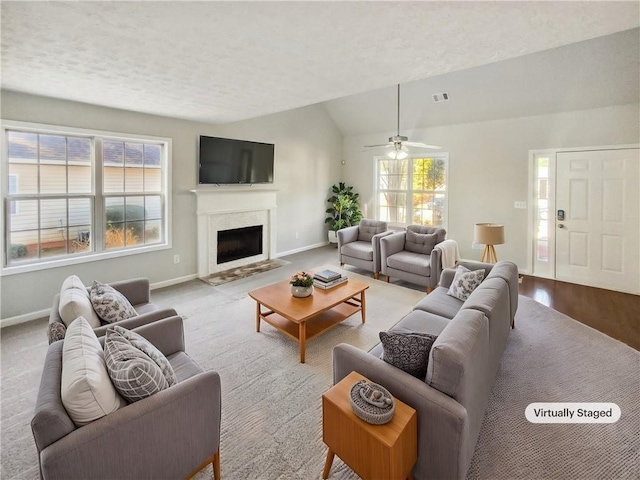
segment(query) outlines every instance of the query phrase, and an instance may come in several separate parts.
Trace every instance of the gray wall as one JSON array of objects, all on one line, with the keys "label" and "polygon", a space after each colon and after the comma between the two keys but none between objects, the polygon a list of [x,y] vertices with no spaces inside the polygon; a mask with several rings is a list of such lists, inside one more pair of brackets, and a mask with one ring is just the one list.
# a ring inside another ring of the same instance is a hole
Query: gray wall
[{"label": "gray wall", "polygon": [[[172,207],[173,215],[172,235],[173,245],[172,249],[1,277],[1,318],[5,319],[49,308],[52,298],[67,275],[78,274],[86,285],[94,279],[106,282],[137,276],[145,276],[155,283],[192,275],[196,273],[196,198],[188,191],[196,188],[196,155],[198,134],[224,136],[276,144],[275,177],[273,188],[277,189],[277,252],[285,252],[327,241],[324,220],[325,201],[331,185],[339,181],[341,174],[342,136],[323,107],[317,105],[226,125],[212,125],[130,112],[49,98],[2,91],[0,117],[4,119],[127,133],[168,137],[173,139]],[[180,264],[172,263],[175,253],[181,256]]]},{"label": "gray wall", "polygon": [[[596,146],[640,143],[640,111],[638,103],[596,109],[492,121],[445,126],[400,132],[411,140],[444,146],[442,152],[449,152],[449,196],[448,237],[457,241],[463,258],[480,260],[482,250],[471,249],[474,223],[492,222],[505,224],[506,243],[496,247],[498,258],[513,261],[522,269],[528,268],[527,247],[528,210],[514,209],[514,201],[528,201],[529,150],[550,148]],[[374,216],[374,155],[382,154],[363,150],[363,145],[384,143],[393,132],[345,137],[343,154],[346,161],[343,180],[354,185],[366,207],[368,216]]]}]

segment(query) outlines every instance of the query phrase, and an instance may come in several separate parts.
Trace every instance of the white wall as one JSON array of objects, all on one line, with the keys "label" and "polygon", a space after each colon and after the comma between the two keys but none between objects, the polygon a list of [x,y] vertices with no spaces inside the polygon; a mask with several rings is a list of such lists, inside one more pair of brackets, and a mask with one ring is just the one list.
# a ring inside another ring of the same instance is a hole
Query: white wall
[{"label": "white wall", "polygon": [[[514,201],[527,200],[529,163],[528,150],[564,147],[597,146],[640,143],[640,107],[637,103],[596,109],[484,122],[454,125],[400,132],[410,139],[443,146],[443,151],[449,152],[449,200],[448,237],[457,240],[463,258],[480,260],[482,251],[471,249],[474,222],[494,222],[505,224],[506,244],[496,247],[499,259],[514,261],[522,270],[527,268],[527,246],[528,210],[514,209]],[[345,137],[343,152],[346,163],[342,180],[354,185],[362,200],[367,203],[368,216],[374,217],[373,151],[364,151],[363,145],[383,143],[393,132]]]},{"label": "white wall", "polygon": [[[196,274],[196,198],[189,190],[196,188],[197,178],[196,160],[197,140],[200,134],[275,143],[275,167],[273,188],[277,189],[277,252],[284,252],[326,242],[324,219],[325,202],[331,185],[339,181],[341,173],[342,136],[322,106],[311,106],[242,122],[218,126],[148,115],[49,98],[2,91],[0,117],[4,119],[173,138],[173,164],[172,193],[173,223],[172,227],[173,249],[81,264],[1,277],[1,318],[6,319],[49,308],[54,295],[67,275],[78,274],[86,285],[94,279],[107,282],[138,276],[148,277],[153,284]],[[180,254],[181,263],[173,264],[174,254]]]}]

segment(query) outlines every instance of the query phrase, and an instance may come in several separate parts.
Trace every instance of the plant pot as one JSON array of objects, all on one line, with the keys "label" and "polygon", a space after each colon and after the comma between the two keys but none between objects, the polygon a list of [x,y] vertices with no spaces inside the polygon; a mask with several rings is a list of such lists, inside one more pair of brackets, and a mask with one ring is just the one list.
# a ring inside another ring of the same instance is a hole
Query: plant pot
[{"label": "plant pot", "polygon": [[310,296],[313,292],[313,286],[308,287],[298,286],[293,286],[292,284],[291,288],[291,292],[294,297],[302,298]]},{"label": "plant pot", "polygon": [[338,242],[337,236],[337,232],[332,230],[329,230],[328,233],[328,241],[331,243],[337,244]]}]

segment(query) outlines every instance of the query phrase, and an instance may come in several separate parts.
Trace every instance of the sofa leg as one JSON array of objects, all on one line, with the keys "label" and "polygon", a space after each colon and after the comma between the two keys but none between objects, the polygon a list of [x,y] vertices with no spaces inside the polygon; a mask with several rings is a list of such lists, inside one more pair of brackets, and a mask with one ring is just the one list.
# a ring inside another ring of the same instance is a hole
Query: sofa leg
[{"label": "sofa leg", "polygon": [[216,480],[221,480],[220,467],[220,453],[219,448],[218,450],[214,455],[212,464],[213,468],[214,478]]},{"label": "sofa leg", "polygon": [[340,267],[343,267],[344,265],[344,263],[340,263]]},{"label": "sofa leg", "polygon": [[427,286],[426,289],[427,294],[428,294],[434,291],[434,288],[432,287]]},{"label": "sofa leg", "polygon": [[379,278],[379,274],[380,276],[379,272],[375,272],[374,275],[374,279],[378,280]]},{"label": "sofa leg", "polygon": [[205,462],[192,472],[186,477],[186,480],[190,480],[210,464],[212,464],[214,476],[215,480],[221,480],[220,473],[220,453],[218,449],[213,456],[208,458]]},{"label": "sofa leg", "polygon": [[390,276],[388,275],[386,275],[386,282],[389,283],[390,281]]}]

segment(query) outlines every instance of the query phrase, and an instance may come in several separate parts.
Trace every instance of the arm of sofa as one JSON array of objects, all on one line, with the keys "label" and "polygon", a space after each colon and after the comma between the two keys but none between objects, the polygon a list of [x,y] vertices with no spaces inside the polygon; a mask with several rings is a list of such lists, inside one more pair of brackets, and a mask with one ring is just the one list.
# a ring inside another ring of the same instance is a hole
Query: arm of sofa
[{"label": "arm of sofa", "polygon": [[390,256],[403,250],[404,250],[406,232],[395,232],[397,233],[392,233],[380,239],[380,251],[381,271],[384,275],[388,275],[387,270],[387,264],[386,259]]},{"label": "arm of sofa", "polygon": [[[166,318],[131,329],[145,338],[166,356],[185,350],[183,323],[183,318],[178,315]],[[104,348],[105,338],[104,334],[98,338],[100,343]],[[123,326],[121,321],[115,325]],[[106,330],[110,325],[106,325],[105,332]]]},{"label": "arm of sofa", "polygon": [[132,305],[137,305],[151,302],[150,301],[150,286],[148,278],[136,278],[110,283],[109,285],[124,295]]},{"label": "arm of sofa", "polygon": [[413,470],[414,478],[459,478],[465,469],[463,455],[459,450],[466,444],[469,433],[466,409],[455,400],[428,385],[424,381],[404,372],[376,357],[348,344],[340,344],[333,349],[333,366],[334,384],[338,382],[352,371],[356,371],[376,383],[380,384],[389,390],[392,395],[414,408],[418,415],[418,461]]},{"label": "arm of sofa", "polygon": [[90,424],[77,429],[46,448],[41,454],[41,468],[43,478],[99,478],[103,479],[124,478],[184,478],[213,455],[219,448],[221,408],[221,395],[220,378],[217,372],[203,372],[158,393],[122,408]]},{"label": "arm of sofa", "polygon": [[443,269],[440,275],[440,285],[441,287],[450,288],[451,284],[452,283],[455,276],[456,269],[450,268],[445,268],[447,269]]},{"label": "arm of sofa", "polygon": [[375,234],[372,238],[373,260],[374,264],[374,273],[377,273],[381,271],[381,239],[394,233],[389,230],[388,231],[382,232],[378,234]]},{"label": "arm of sofa", "polygon": [[347,227],[337,231],[338,245],[339,247],[348,243],[357,241],[358,237],[359,227],[357,226],[353,226],[351,227]]},{"label": "arm of sofa", "polygon": [[41,451],[53,443],[74,431],[76,427],[67,413],[62,403],[61,394],[62,357],[63,341],[56,341],[48,347],[37,397],[34,415],[31,421],[31,427],[37,450]]},{"label": "arm of sofa", "polygon": [[101,337],[105,335],[108,328],[113,325],[117,325],[130,330],[136,328],[167,318],[179,315],[172,307],[167,309],[163,309],[152,311],[147,313],[109,324],[103,325],[95,329],[96,336]]},{"label": "arm of sofa", "polygon": [[441,277],[442,267],[442,254],[441,250],[437,249],[433,249],[430,255],[430,270],[429,287],[433,288],[437,287]]}]

